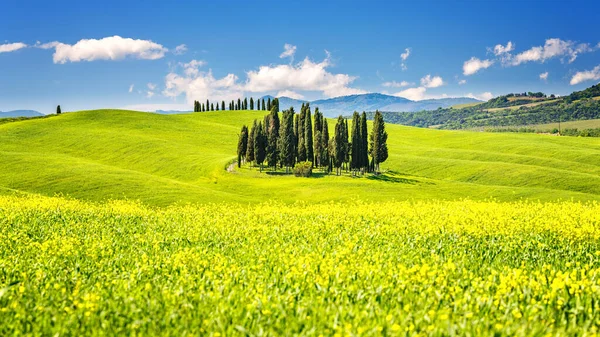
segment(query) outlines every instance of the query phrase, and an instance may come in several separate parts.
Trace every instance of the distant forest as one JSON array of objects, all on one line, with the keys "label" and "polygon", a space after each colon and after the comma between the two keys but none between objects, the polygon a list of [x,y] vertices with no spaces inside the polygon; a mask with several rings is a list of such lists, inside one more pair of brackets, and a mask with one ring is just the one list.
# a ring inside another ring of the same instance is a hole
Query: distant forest
[{"label": "distant forest", "polygon": [[[600,100],[591,99],[600,96],[600,83],[582,91],[576,92],[564,97],[556,98],[552,95],[548,97],[542,93],[511,94],[495,98],[487,102],[464,108],[441,108],[430,111],[408,112],[382,112],[385,122],[421,127],[436,127],[442,129],[462,129],[491,127],[519,126],[600,118]],[[536,103],[529,106],[523,106],[516,108],[512,107],[529,103]],[[375,112],[368,112],[367,118],[372,119]]]}]

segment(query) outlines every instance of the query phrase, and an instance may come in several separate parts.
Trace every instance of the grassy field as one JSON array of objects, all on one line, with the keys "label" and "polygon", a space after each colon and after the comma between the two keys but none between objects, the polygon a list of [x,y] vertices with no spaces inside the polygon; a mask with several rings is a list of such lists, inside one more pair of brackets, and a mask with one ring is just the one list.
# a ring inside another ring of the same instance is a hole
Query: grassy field
[{"label": "grassy field", "polygon": [[459,104],[453,105],[452,108],[457,109],[469,107],[475,106],[481,104],[481,102],[472,102],[474,103],[469,103]]},{"label": "grassy field", "polygon": [[57,198],[0,196],[0,329],[0,335],[71,335],[75,336],[124,335],[288,336],[293,335],[379,336],[438,335],[477,336],[531,336],[595,335],[600,314],[600,204],[565,202],[560,203],[440,201],[363,203],[357,202],[288,205],[274,202],[253,205],[223,204],[153,208],[130,202],[95,204]]},{"label": "grassy field", "polygon": [[543,200],[600,200],[600,139],[584,139],[527,134],[478,133],[421,129],[388,124],[390,157],[381,167],[388,172],[383,176],[355,178],[318,175],[310,179],[302,179],[291,176],[271,175],[245,167],[232,173],[226,171],[226,166],[234,160],[238,133],[241,126],[263,116],[265,112],[249,111],[216,112],[179,115],[162,115],[128,111],[99,110],[95,111],[68,113],[53,118],[19,121],[0,125],[0,192],[10,194],[37,193],[50,196],[60,194],[86,200],[99,201],[110,198],[140,200],[149,205],[167,205],[175,203],[240,202],[261,202],[265,200],[320,202],[324,201],[361,199],[367,201],[390,200],[456,199],[469,198],[480,200],[490,198],[506,201],[528,198]]},{"label": "grassy field", "polygon": [[[486,111],[492,112],[504,110],[516,110],[522,107],[532,107],[544,104],[552,103],[558,101],[555,99],[550,100],[546,100],[539,102],[535,102],[540,99],[532,99],[530,100],[534,103],[530,103],[518,105],[508,107],[496,108],[486,109]],[[511,99],[508,100],[511,101]]]}]

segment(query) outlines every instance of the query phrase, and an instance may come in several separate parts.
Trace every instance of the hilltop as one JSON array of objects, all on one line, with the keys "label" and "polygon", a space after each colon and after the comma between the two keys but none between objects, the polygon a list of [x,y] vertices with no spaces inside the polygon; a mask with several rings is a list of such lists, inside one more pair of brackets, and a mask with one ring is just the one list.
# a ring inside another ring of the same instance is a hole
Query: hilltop
[{"label": "hilltop", "polygon": [[0,118],[9,118],[28,117],[37,117],[44,116],[44,114],[34,110],[14,110],[12,111],[8,111],[4,112],[0,111]]},{"label": "hilltop", "polygon": [[339,177],[320,174],[311,179],[272,175],[244,168],[229,173],[226,169],[235,159],[237,136],[242,125],[264,117],[265,111],[227,111],[171,115],[165,115],[116,110],[96,110],[68,113],[50,118],[17,121],[0,125],[0,191],[11,194],[36,193],[52,196],[58,194],[94,201],[109,199],[137,199],[152,205],[166,205],[176,203],[238,202],[251,203],[267,200],[321,202],[359,198],[364,200],[477,199],[495,198],[506,201],[527,198],[546,200],[600,200],[600,139],[543,136],[534,134],[504,134],[463,132],[425,129],[387,124],[390,158],[381,165],[386,174],[361,178]]}]

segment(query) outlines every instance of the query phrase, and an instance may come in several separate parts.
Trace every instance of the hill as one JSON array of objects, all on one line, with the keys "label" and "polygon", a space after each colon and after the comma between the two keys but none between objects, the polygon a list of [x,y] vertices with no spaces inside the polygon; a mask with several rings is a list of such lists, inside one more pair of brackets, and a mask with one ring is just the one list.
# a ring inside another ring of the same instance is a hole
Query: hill
[{"label": "hill", "polygon": [[[424,127],[431,127],[445,129],[473,129],[517,127],[573,121],[600,119],[600,85],[596,85],[582,91],[575,92],[570,95],[558,98],[553,96],[547,97],[542,93],[536,93],[512,94],[501,96],[477,105],[445,108],[434,110],[411,112],[384,112],[384,119],[389,122],[406,125]],[[369,113],[371,118],[373,113]]]},{"label": "hill", "polygon": [[246,168],[227,173],[226,167],[234,160],[237,138],[241,125],[263,117],[264,111],[236,111],[166,115],[114,110],[97,110],[64,114],[51,118],[17,121],[0,125],[0,192],[5,193],[38,193],[51,196],[61,194],[92,201],[116,198],[138,199],[153,206],[190,202],[258,202],[275,199],[285,202],[305,201],[318,202],[359,198],[365,200],[381,200],[458,199],[462,198],[512,200],[527,198],[546,200],[570,199],[581,200],[600,200],[600,139],[587,138],[555,137],[532,134],[478,133],[423,129],[387,124],[390,158],[381,166],[388,173],[377,177],[352,178],[320,175],[311,179],[271,175]]},{"label": "hill", "polygon": [[[370,94],[351,95],[313,101],[299,100],[287,97],[279,97],[280,105],[283,110],[293,106],[295,111],[299,111],[303,103],[309,102],[312,108],[318,107],[325,116],[330,118],[348,114],[354,111],[373,111],[377,110],[384,111],[407,112],[436,109],[440,107],[445,108],[460,104],[475,103],[482,102],[472,98],[453,98],[433,99],[418,101],[413,101],[405,98],[377,93],[368,93]],[[269,98],[273,99],[273,96],[263,96],[265,100]]]},{"label": "hill", "polygon": [[34,110],[13,110],[15,111],[10,111],[4,112],[0,111],[0,118],[8,118],[27,117],[37,117],[44,116],[44,114]]}]

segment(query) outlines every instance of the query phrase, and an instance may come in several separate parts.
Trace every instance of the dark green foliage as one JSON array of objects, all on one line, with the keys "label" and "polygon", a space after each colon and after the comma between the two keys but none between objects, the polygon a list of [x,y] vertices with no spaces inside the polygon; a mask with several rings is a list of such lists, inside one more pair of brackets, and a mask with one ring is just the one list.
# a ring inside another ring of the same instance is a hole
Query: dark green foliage
[{"label": "dark green foliage", "polygon": [[257,110],[261,110],[261,103],[260,99],[257,99],[256,104],[257,102]]},{"label": "dark green foliage", "polygon": [[314,120],[314,154],[315,166],[319,167],[323,165],[323,153],[324,149],[323,146],[323,115],[320,113],[318,108],[315,109]]},{"label": "dark green foliage", "polygon": [[204,103],[202,103],[201,110],[202,112],[206,111],[206,109]]},{"label": "dark green foliage", "polygon": [[254,101],[252,97],[250,99],[250,110],[254,110]]},{"label": "dark green foliage", "polygon": [[264,98],[262,98],[262,102],[261,107],[262,105],[262,110],[267,110],[266,107]]},{"label": "dark green foliage", "polygon": [[244,98],[243,105],[243,110],[248,110],[248,99],[246,98]]},{"label": "dark green foliage", "polygon": [[379,164],[383,162],[388,159],[387,137],[387,133],[385,130],[385,125],[382,114],[376,110],[373,125],[373,130],[370,137],[370,154],[373,162],[372,166],[378,173],[379,169]]},{"label": "dark green foliage", "polygon": [[351,140],[351,151],[350,170],[356,171],[362,168],[362,141],[361,137],[362,135],[361,130],[360,115],[355,111],[353,115],[352,125]]},{"label": "dark green foliage", "polygon": [[200,104],[199,101],[195,100],[194,103],[194,110],[192,111],[196,112],[200,112],[201,110]]},{"label": "dark green foliage", "polygon": [[221,110],[224,111],[225,109],[225,104],[224,99],[221,103]]},{"label": "dark green foliage", "polygon": [[266,155],[267,140],[267,136],[264,129],[264,126],[259,122],[256,128],[254,135],[254,154],[256,163],[260,166],[262,172],[262,165],[265,159]]},{"label": "dark green foliage", "polygon": [[581,91],[575,92],[566,97],[565,96],[565,101],[569,103],[574,101],[577,100],[596,97],[600,96],[600,84],[596,84],[591,87]]},{"label": "dark green foliage", "polygon": [[210,107],[210,104],[208,99],[207,98],[206,105],[206,110],[204,111],[209,111]]},{"label": "dark green foliage", "polygon": [[269,167],[276,168],[278,160],[278,149],[277,145],[278,143],[280,122],[279,119],[279,114],[273,110],[272,110],[270,114],[265,118],[265,122],[267,134],[267,148],[266,159]]},{"label": "dark green foliage", "polygon": [[56,114],[58,115],[62,113],[60,105],[58,105],[56,109]]},{"label": "dark green foliage", "polygon": [[271,108],[268,110],[275,110],[273,111],[278,112],[280,111],[279,102],[278,98],[274,98],[271,104]]},{"label": "dark green foliage", "polygon": [[314,162],[313,134],[312,131],[312,119],[311,112],[308,102],[305,107],[304,128],[305,135],[304,137],[306,157],[306,161]]},{"label": "dark green foliage", "polygon": [[241,161],[243,161],[245,157],[247,152],[248,140],[249,135],[248,134],[248,129],[246,125],[245,124],[242,128],[239,136],[237,152],[238,158],[238,167],[242,166],[241,165]]},{"label": "dark green foliage", "polygon": [[365,111],[361,115],[360,126],[361,142],[360,151],[361,155],[360,160],[360,167],[363,172],[367,169],[369,164],[368,151],[368,143],[369,139],[368,136],[367,121],[367,117]]},{"label": "dark green foliage", "polygon": [[300,113],[297,118],[297,126],[296,130],[297,142],[297,158],[298,162],[305,161],[307,160],[306,146],[305,137],[306,136],[305,129],[305,121],[306,109],[304,103],[302,105]]},{"label": "dark green foliage", "polygon": [[293,169],[294,175],[297,177],[310,177],[312,174],[312,162],[304,161],[305,162],[300,162],[295,165]]},{"label": "dark green foliage", "polygon": [[267,103],[267,109],[265,110],[270,111],[271,111],[271,99],[269,96]]},{"label": "dark green foliage", "polygon": [[247,150],[246,153],[246,160],[249,162],[254,162],[255,160],[254,150],[255,150],[254,144],[256,129],[257,131],[257,122],[255,119],[251,129],[250,130],[248,138]]},{"label": "dark green foliage", "polygon": [[321,166],[328,166],[328,172],[331,172],[331,168],[330,164],[331,164],[329,153],[329,138],[328,123],[326,119],[323,119],[322,132],[321,136],[322,148],[321,161],[320,159]]},{"label": "dark green foliage", "polygon": [[280,130],[279,140],[278,144],[279,152],[279,158],[281,165],[286,167],[286,171],[294,165],[295,159],[296,153],[295,155],[294,116],[295,114],[292,108],[283,112]]},{"label": "dark green foliage", "polygon": [[236,110],[241,110],[242,108],[242,102],[240,98],[238,98],[237,102],[237,106]]},{"label": "dark green foliage", "polygon": [[210,111],[214,111],[215,110],[214,107],[214,103],[211,103],[210,107]]},{"label": "dark green foliage", "polygon": [[343,117],[339,115],[335,128],[335,132],[334,136],[331,141],[332,145],[332,151],[331,156],[338,175],[341,174],[341,167],[345,161],[348,148],[348,141],[346,127],[346,123]]}]

